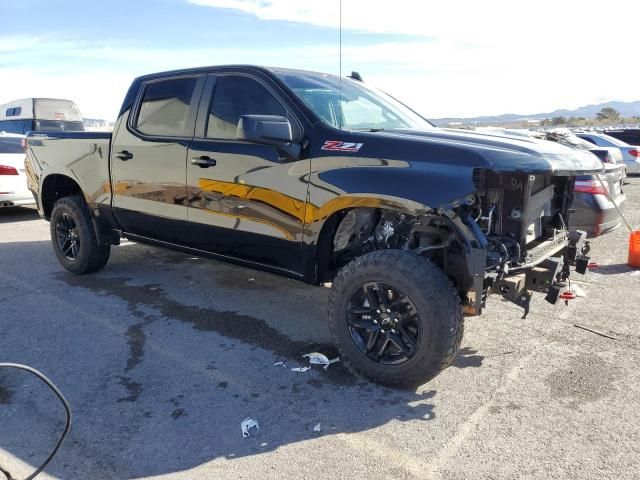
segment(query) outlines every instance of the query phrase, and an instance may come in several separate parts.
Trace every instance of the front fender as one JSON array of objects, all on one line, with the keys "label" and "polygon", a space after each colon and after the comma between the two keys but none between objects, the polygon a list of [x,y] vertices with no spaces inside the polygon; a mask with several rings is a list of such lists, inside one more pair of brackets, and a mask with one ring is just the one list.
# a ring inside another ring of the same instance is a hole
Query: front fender
[{"label": "front fender", "polygon": [[473,181],[473,168],[469,166],[447,165],[407,161],[366,158],[323,157],[312,160],[309,191],[309,200],[305,217],[307,224],[314,223],[330,216],[334,213],[345,208],[364,207],[389,208],[416,215],[445,206],[455,200],[475,192],[476,188]]}]

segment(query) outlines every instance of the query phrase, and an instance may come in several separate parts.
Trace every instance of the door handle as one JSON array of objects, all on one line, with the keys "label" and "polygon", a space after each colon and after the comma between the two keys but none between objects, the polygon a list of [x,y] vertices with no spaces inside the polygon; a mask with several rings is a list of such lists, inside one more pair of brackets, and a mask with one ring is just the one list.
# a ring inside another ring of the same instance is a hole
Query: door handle
[{"label": "door handle", "polygon": [[192,157],[191,162],[192,165],[197,165],[201,168],[207,168],[211,166],[215,166],[217,162],[213,159],[208,156],[204,156]]},{"label": "door handle", "polygon": [[116,153],[115,156],[120,159],[120,160],[125,161],[129,160],[133,158],[133,154],[128,151],[124,150]]}]

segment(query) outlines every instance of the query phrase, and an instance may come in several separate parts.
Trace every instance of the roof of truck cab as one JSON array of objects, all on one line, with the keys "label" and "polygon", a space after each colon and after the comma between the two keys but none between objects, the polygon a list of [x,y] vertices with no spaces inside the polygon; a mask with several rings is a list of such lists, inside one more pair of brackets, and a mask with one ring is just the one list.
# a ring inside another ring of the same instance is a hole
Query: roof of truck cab
[{"label": "roof of truck cab", "polygon": [[270,67],[247,64],[232,64],[228,65],[220,65],[200,67],[159,72],[143,75],[137,78],[140,80],[193,74],[197,74],[213,72],[219,70],[231,69],[236,70],[256,70],[264,73],[279,74],[290,74],[327,76],[326,75],[334,76],[330,74],[320,72],[297,69],[278,67]]}]

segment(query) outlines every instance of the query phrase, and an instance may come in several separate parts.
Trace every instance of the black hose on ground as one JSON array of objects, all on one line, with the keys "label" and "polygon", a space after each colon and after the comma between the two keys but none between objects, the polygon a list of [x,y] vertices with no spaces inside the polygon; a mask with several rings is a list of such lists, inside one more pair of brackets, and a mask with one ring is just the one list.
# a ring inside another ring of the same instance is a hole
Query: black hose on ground
[{"label": "black hose on ground", "polygon": [[[12,363],[0,363],[0,368],[10,368],[22,370],[31,373],[42,381],[49,387],[62,403],[66,414],[66,420],[64,429],[54,448],[42,464],[31,474],[24,480],[32,480],[43,471],[57,453],[64,439],[67,435],[70,429],[71,423],[71,410],[67,401],[59,390],[44,374],[33,368],[25,365]],[[0,473],[3,473],[7,478],[7,480],[14,480],[10,473],[0,467]]]}]

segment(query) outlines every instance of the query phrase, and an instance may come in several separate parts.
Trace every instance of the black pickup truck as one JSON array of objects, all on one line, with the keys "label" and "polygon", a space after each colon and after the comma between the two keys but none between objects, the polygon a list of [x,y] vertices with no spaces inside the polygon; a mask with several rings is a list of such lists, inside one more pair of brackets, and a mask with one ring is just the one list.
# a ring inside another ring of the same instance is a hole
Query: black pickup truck
[{"label": "black pickup truck", "polygon": [[567,230],[576,176],[603,171],[596,156],[542,140],[439,129],[393,98],[364,84],[358,75],[347,78],[305,71],[247,66],[220,66],[159,73],[136,78],[126,95],[113,133],[32,132],[27,138],[26,171],[41,215],[50,222],[54,251],[64,268],[79,275],[94,272],[106,266],[112,245],[117,245],[122,237],[269,270],[318,285],[332,282],[328,311],[330,328],[347,367],[383,384],[407,385],[428,381],[452,362],[463,335],[463,315],[479,315],[490,293],[501,295],[528,310],[532,291],[542,292],[552,304],[567,295],[565,285],[571,267],[584,274],[588,260],[585,233]]}]

